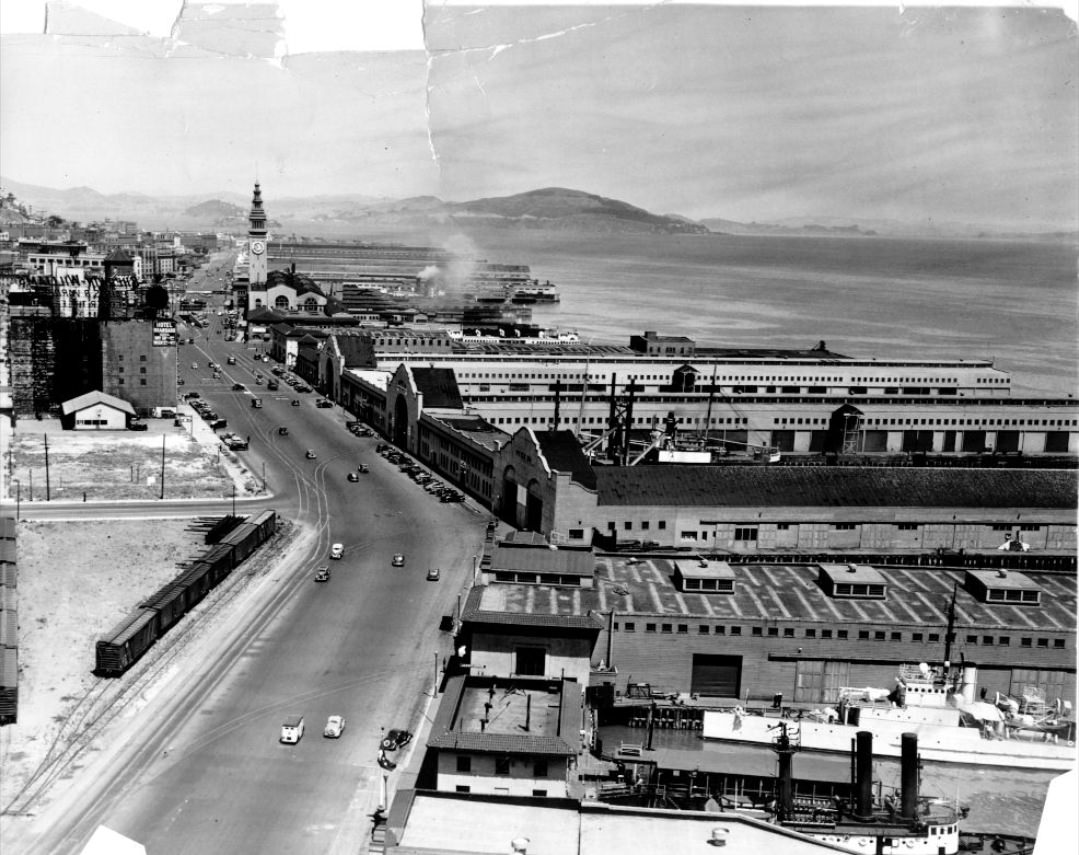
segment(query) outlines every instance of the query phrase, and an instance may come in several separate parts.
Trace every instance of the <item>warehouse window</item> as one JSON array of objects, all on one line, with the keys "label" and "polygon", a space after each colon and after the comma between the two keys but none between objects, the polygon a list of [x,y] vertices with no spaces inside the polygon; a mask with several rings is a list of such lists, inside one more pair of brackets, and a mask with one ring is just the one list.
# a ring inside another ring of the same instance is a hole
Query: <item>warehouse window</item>
[{"label": "warehouse window", "polygon": [[623,631],[628,633],[635,632],[635,622],[626,621],[623,627]]},{"label": "warehouse window", "polygon": [[783,632],[783,636],[786,638],[790,638],[794,637],[795,633],[795,629],[792,627],[784,627]]},{"label": "warehouse window", "polygon": [[734,531],[734,540],[739,541],[750,542],[757,541],[758,537],[758,529],[755,527],[736,527]]},{"label": "warehouse window", "polygon": [[657,629],[657,623],[646,623],[645,627],[645,631],[654,633]]}]

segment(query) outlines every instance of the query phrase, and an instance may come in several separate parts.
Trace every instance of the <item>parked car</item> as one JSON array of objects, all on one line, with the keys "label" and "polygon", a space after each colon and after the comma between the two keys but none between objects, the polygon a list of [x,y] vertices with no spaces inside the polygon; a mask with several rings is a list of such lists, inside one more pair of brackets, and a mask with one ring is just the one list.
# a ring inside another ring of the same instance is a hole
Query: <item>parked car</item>
[{"label": "parked car", "polygon": [[327,720],[323,733],[324,737],[329,738],[339,738],[342,734],[345,727],[345,717],[337,715],[332,715]]},{"label": "parked car", "polygon": [[399,553],[393,555],[393,557],[390,564],[394,567],[400,567],[404,566],[405,562],[405,558],[403,554]]},{"label": "parked car", "polygon": [[274,380],[269,380],[267,384],[267,389],[270,391],[276,391],[279,389],[279,385],[278,381]]},{"label": "parked car", "polygon": [[339,559],[343,558],[344,546],[342,543],[337,542],[337,543],[332,544],[330,552],[330,559]]},{"label": "parked car", "polygon": [[199,363],[194,361],[191,363],[191,367],[193,370],[197,370],[199,366]]},{"label": "parked car", "polygon": [[134,419],[129,422],[127,426],[129,430],[138,431],[145,431],[149,429],[146,423]]},{"label": "parked car", "polygon": [[409,731],[401,729],[391,729],[386,733],[381,742],[382,749],[388,751],[396,750],[408,744],[412,740],[413,736]]},{"label": "parked car", "polygon": [[328,566],[320,566],[317,571],[314,578],[316,582],[328,582],[330,578],[330,570]]},{"label": "parked car", "polygon": [[332,408],[333,405],[332,402],[326,399],[321,399],[316,402],[316,407],[321,408]]},{"label": "parked car", "polygon": [[246,391],[245,385],[241,383],[234,383],[232,387],[232,391]]},{"label": "parked car", "polygon": [[215,430],[222,429],[227,427],[227,419],[220,418],[213,421],[210,425],[211,428]]}]

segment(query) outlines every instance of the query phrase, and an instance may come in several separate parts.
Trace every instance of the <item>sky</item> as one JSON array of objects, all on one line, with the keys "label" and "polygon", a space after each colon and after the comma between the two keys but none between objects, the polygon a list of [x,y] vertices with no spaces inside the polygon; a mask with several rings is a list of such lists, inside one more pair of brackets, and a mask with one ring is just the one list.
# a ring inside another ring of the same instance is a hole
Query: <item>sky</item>
[{"label": "sky", "polygon": [[245,193],[256,174],[271,196],[342,194],[398,198],[425,194],[458,201],[560,185],[617,198],[659,213],[763,222],[801,216],[951,222],[1033,230],[1079,228],[1079,111],[1076,28],[1072,8],[984,6],[824,7],[662,3],[607,5],[553,2],[538,6],[397,0],[280,0],[261,3],[183,3],[178,0],[70,0],[46,5],[43,0],[4,0],[0,23],[0,174],[13,181],[56,188],[87,186],[106,193],[188,194]]}]

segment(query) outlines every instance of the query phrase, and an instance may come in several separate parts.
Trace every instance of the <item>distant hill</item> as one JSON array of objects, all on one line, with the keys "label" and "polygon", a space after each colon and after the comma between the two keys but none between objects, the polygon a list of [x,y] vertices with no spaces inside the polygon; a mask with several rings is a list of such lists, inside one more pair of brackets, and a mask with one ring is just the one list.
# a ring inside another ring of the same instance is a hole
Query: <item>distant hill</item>
[{"label": "distant hill", "polygon": [[482,219],[485,225],[501,225],[531,228],[611,232],[628,232],[637,231],[674,234],[708,234],[707,226],[677,215],[657,215],[622,201],[567,188],[545,188],[505,197],[484,198],[460,203],[448,203],[446,207],[456,220],[463,217]]},{"label": "distant hill", "polygon": [[[467,232],[470,227],[506,229],[568,231],[598,234],[628,233],[869,237],[994,238],[1077,241],[1077,235],[1047,224],[1033,224],[1021,231],[988,228],[983,225],[927,219],[923,222],[829,217],[789,217],[766,223],[737,221],[724,218],[694,220],[678,214],[655,214],[623,201],[573,189],[550,187],[507,196],[448,203],[432,195],[397,199],[350,194],[325,194],[306,197],[276,196],[270,187],[263,188],[271,228],[302,232],[313,224],[325,223],[327,229],[341,233],[386,232],[450,228]],[[53,214],[70,221],[133,220],[145,229],[243,229],[251,201],[250,189],[184,196],[153,196],[135,193],[103,194],[87,186],[61,190],[22,183],[0,176],[0,186],[35,216]]]},{"label": "distant hill", "polygon": [[233,220],[242,220],[247,217],[248,210],[238,205],[215,199],[189,207],[182,212],[184,216],[210,220],[214,222],[223,224]]}]

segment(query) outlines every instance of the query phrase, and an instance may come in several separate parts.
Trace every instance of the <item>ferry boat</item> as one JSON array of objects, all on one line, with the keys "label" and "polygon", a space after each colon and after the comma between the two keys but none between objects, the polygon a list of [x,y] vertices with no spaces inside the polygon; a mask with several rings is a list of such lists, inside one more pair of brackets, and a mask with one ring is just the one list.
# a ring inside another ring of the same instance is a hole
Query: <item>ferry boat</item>
[{"label": "ferry boat", "polygon": [[[878,756],[900,758],[903,733],[916,733],[923,758],[929,761],[1040,770],[1066,771],[1076,767],[1075,722],[1067,716],[1067,704],[1042,705],[1044,716],[1021,712],[1022,705],[1010,698],[1001,702],[1007,709],[974,698],[976,667],[965,664],[949,682],[947,669],[937,672],[924,663],[914,672],[909,667],[900,671],[895,689],[841,688],[836,707],[785,720],[804,750],[846,754],[857,730],[870,731],[876,739]],[[768,745],[772,742],[777,721],[776,716],[748,714],[741,706],[729,711],[705,711],[702,727],[703,738],[719,741]]]}]

